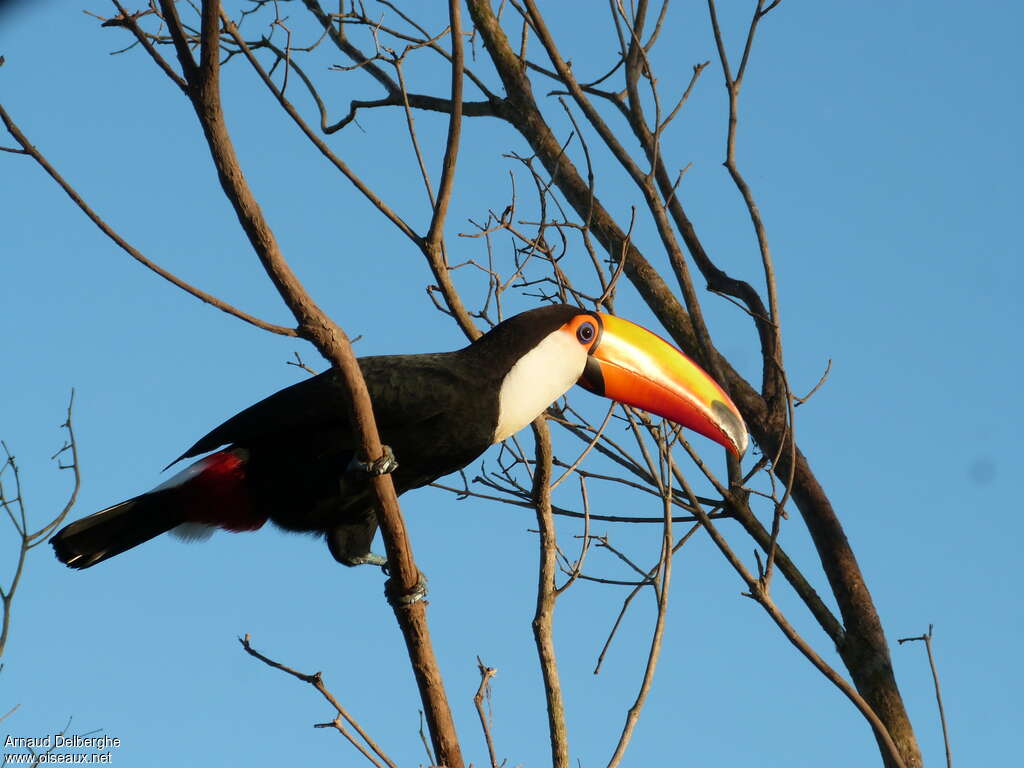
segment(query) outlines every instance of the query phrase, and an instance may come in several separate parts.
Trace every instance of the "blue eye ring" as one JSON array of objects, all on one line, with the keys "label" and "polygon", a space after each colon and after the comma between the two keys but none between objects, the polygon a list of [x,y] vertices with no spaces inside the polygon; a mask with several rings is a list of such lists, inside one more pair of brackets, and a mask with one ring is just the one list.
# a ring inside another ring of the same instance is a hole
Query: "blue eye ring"
[{"label": "blue eye ring", "polygon": [[596,329],[593,322],[588,321],[579,325],[576,334],[578,341],[582,344],[587,345],[593,342],[596,337]]}]

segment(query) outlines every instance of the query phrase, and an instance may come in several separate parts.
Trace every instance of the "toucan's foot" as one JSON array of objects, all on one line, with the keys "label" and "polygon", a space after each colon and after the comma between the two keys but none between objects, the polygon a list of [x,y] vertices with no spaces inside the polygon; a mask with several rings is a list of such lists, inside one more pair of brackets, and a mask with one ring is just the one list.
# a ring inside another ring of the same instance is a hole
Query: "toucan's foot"
[{"label": "toucan's foot", "polygon": [[385,584],[385,595],[389,603],[394,607],[409,605],[421,601],[426,597],[427,593],[426,577],[420,572],[418,581],[411,591],[407,592],[400,592],[392,579],[388,579]]},{"label": "toucan's foot", "polygon": [[385,556],[370,552],[367,552],[366,554],[353,557],[347,557],[343,563],[348,566],[370,565],[386,567],[387,563],[387,559]]},{"label": "toucan's foot", "polygon": [[350,469],[358,469],[372,476],[379,476],[391,473],[398,469],[399,464],[391,447],[387,445],[382,445],[383,455],[375,461],[369,462],[358,461],[354,456],[350,464]]}]

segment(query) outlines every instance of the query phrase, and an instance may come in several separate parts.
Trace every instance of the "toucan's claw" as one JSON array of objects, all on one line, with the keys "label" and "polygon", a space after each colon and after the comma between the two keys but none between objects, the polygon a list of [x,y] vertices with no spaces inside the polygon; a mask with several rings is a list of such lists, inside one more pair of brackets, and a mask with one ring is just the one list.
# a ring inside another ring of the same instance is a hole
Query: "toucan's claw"
[{"label": "toucan's claw", "polygon": [[391,473],[398,469],[399,465],[394,453],[390,446],[386,445],[382,445],[383,455],[374,461],[370,462],[364,462],[357,459],[353,458],[349,467],[360,470],[372,476],[380,476]]},{"label": "toucan's claw", "polygon": [[352,557],[347,557],[344,564],[348,566],[371,565],[383,567],[387,566],[387,559],[385,556],[370,552],[363,555]]},{"label": "toucan's claw", "polygon": [[396,585],[393,580],[389,578],[385,583],[385,595],[389,603],[394,607],[398,607],[412,604],[425,599],[427,592],[426,578],[421,571],[417,582],[411,591],[400,593]]}]

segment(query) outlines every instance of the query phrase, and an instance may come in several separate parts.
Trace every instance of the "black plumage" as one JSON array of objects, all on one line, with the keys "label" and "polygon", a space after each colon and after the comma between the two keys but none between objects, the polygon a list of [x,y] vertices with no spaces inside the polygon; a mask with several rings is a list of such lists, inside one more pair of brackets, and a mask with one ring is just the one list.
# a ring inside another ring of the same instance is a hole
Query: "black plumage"
[{"label": "black plumage", "polygon": [[[285,530],[324,534],[334,558],[348,565],[375,561],[369,552],[376,526],[373,495],[367,474],[351,466],[358,443],[348,421],[346,395],[338,371],[332,369],[283,389],[235,415],[196,442],[173,463],[225,447],[243,461],[240,490],[254,529],[266,518]],[[517,361],[582,310],[562,305],[541,308],[509,318],[466,348],[446,353],[364,357],[358,360],[372,400],[381,440],[391,448],[399,464],[392,476],[399,495],[468,465],[493,443],[500,410],[499,395],[504,378]],[[175,487],[148,493],[74,523],[57,534],[53,542],[58,558],[74,567],[87,567],[185,522],[209,522],[185,507],[174,511]],[[217,514],[216,509],[203,512],[209,518]],[[117,540],[116,549],[104,543]]]}]

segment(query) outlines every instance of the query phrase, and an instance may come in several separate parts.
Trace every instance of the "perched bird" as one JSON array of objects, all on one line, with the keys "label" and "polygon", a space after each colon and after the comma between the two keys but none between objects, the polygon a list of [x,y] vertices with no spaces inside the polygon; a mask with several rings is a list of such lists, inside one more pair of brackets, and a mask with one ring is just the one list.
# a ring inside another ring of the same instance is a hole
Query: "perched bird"
[{"label": "perched bird", "polygon": [[[732,400],[700,367],[660,337],[621,318],[564,305],[551,305],[528,311],[505,320],[465,348],[453,352],[359,358],[382,440],[391,448],[398,467],[388,467],[399,495],[468,465],[491,445],[506,439],[531,422],[575,383],[595,393],[657,414],[705,435],[740,456],[749,442],[745,426]],[[74,522],[50,539],[58,559],[72,568],[85,569],[176,528],[184,537],[203,538],[217,527],[231,531],[257,530],[269,519],[283,529],[324,535],[333,558],[346,565],[383,562],[369,550],[377,526],[370,477],[355,459],[358,442],[348,422],[345,395],[338,371],[333,369],[285,388],[234,416],[195,443],[173,463],[213,451],[151,491]]]}]

